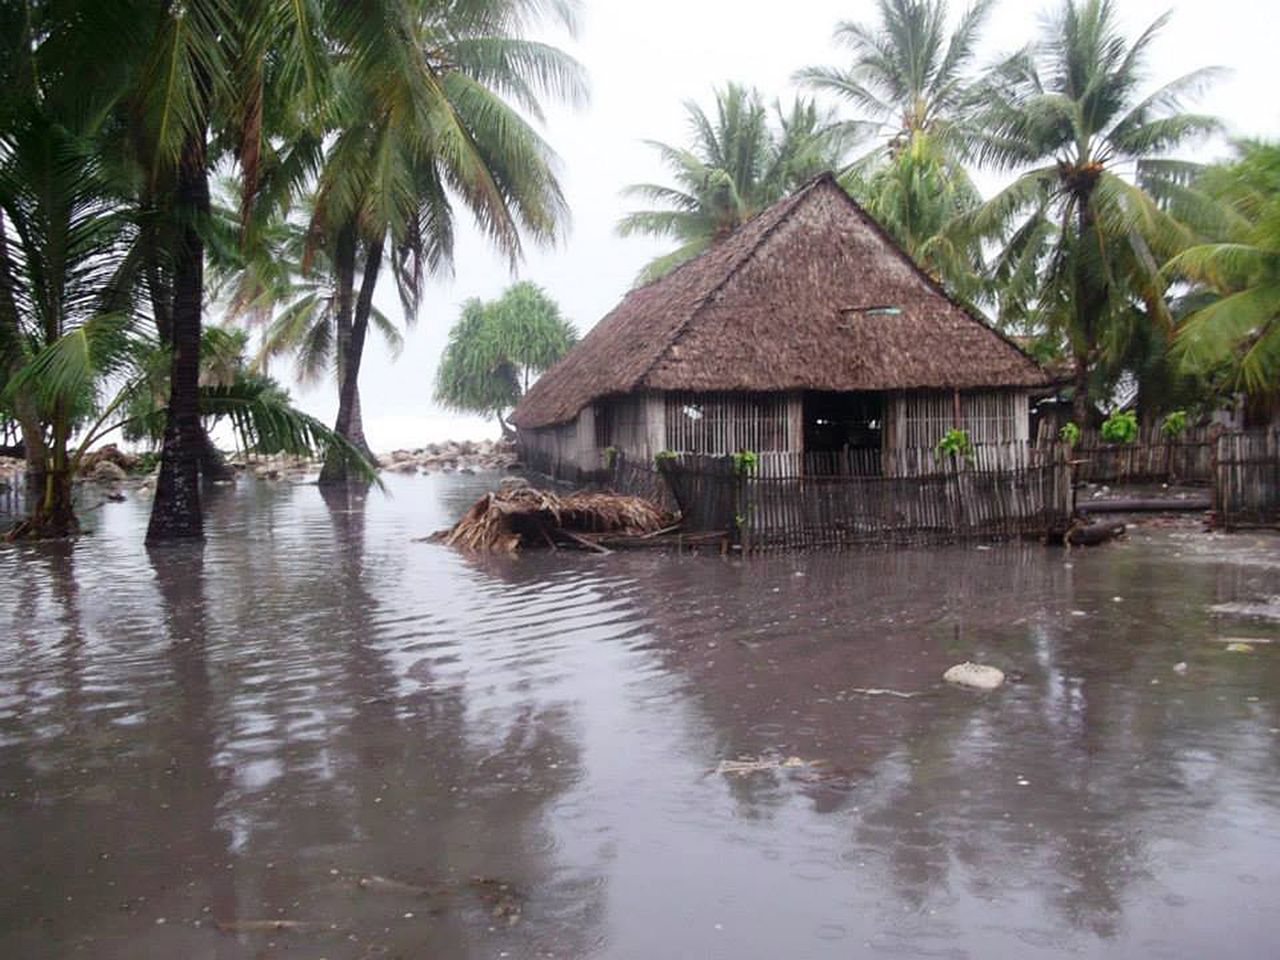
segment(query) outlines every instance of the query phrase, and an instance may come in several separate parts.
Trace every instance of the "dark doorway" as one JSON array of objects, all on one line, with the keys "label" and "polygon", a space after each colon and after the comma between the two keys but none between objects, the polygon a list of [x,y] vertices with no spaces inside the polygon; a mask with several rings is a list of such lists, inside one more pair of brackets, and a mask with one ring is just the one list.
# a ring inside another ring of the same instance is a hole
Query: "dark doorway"
[{"label": "dark doorway", "polygon": [[884,394],[868,393],[807,392],[803,399],[805,463],[809,475],[880,475],[884,408]]}]

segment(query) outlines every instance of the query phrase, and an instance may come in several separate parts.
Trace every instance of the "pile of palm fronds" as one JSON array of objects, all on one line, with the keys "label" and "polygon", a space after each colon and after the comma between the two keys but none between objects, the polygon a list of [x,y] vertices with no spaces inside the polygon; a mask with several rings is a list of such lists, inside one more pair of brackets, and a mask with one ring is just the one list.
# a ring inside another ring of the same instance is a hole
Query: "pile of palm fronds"
[{"label": "pile of palm fronds", "polygon": [[523,547],[556,547],[562,544],[600,550],[598,540],[604,536],[642,536],[668,529],[675,519],[655,504],[641,498],[608,492],[582,491],[563,496],[529,487],[521,487],[488,494],[475,503],[452,529],[437,534],[435,538],[446,544],[476,551],[513,551]]}]

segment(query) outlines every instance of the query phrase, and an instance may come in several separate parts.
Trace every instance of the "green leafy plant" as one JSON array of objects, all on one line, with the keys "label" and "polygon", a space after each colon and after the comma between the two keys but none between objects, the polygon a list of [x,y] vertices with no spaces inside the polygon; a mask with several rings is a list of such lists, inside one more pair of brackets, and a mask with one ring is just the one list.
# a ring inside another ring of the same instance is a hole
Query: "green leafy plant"
[{"label": "green leafy plant", "polygon": [[604,468],[607,470],[612,470],[616,464],[619,451],[615,446],[608,446],[602,450]]},{"label": "green leafy plant", "polygon": [[1073,422],[1066,422],[1059,431],[1059,440],[1070,446],[1074,446],[1079,441],[1081,434],[1080,426]]},{"label": "green leafy plant", "polygon": [[1175,410],[1166,415],[1162,423],[1161,431],[1164,436],[1171,439],[1181,436],[1188,429],[1188,416],[1185,410]]},{"label": "green leafy plant", "polygon": [[758,455],[753,451],[744,449],[736,452],[731,455],[734,473],[739,476],[748,476],[754,473],[759,461]]},{"label": "green leafy plant", "polygon": [[678,456],[676,452],[669,450],[661,450],[656,453],[654,459],[656,465],[660,470],[674,462]]},{"label": "green leafy plant", "polygon": [[1124,444],[1131,443],[1137,438],[1139,431],[1136,413],[1132,411],[1115,411],[1103,423],[1101,429],[1101,436],[1106,442]]},{"label": "green leafy plant", "polygon": [[967,431],[959,428],[952,428],[947,431],[935,446],[935,453],[940,457],[950,456],[955,457],[961,457],[967,460],[972,460],[973,444]]}]

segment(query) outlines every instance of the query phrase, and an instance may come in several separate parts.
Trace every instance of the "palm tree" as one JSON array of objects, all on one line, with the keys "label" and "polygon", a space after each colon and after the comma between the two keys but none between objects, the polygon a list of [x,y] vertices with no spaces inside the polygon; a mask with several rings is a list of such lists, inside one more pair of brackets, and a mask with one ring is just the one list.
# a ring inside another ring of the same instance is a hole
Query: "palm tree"
[{"label": "palm tree", "polygon": [[136,232],[124,186],[96,150],[119,86],[106,80],[85,91],[67,81],[57,68],[63,38],[40,16],[48,11],[33,9],[15,35],[7,35],[6,65],[25,64],[10,76],[0,106],[4,122],[0,136],[0,350],[6,374],[0,403],[22,426],[34,512],[23,530],[35,536],[68,536],[78,529],[72,506],[73,466],[69,452],[74,432],[93,414],[101,379],[115,372],[131,351],[136,262],[131,253]]},{"label": "palm tree", "polygon": [[1175,256],[1165,268],[1167,274],[1193,282],[1210,301],[1186,317],[1177,333],[1175,348],[1188,367],[1195,372],[1226,370],[1229,385],[1255,395],[1272,398],[1280,388],[1280,144],[1246,141],[1237,145],[1238,157],[1234,163],[1208,169],[1197,186],[1222,207],[1223,219],[1211,242],[1194,245]]},{"label": "palm tree", "polygon": [[[261,338],[251,365],[254,372],[266,375],[273,360],[286,356],[294,357],[294,377],[303,384],[317,383],[339,370],[337,350],[338,300],[334,273],[323,249],[308,249],[308,229],[288,216],[272,216],[267,223],[257,223],[247,232],[242,231],[238,212],[221,203],[215,205],[213,224],[219,241],[209,246],[209,297],[224,307],[226,320],[261,328]],[[392,320],[376,306],[369,307],[369,323],[377,330],[394,356],[398,356],[404,345],[403,336]],[[357,388],[347,439],[370,462],[374,458],[365,439]]]},{"label": "palm tree", "polygon": [[[538,241],[552,240],[567,214],[551,151],[520,111],[542,120],[541,98],[549,96],[578,102],[586,95],[580,66],[556,48],[521,36],[543,18],[572,28],[572,5],[531,0],[470,0],[465,3],[408,3],[400,20],[370,20],[361,26],[358,50],[371,53],[343,58],[335,67],[335,96],[324,126],[331,136],[311,161],[317,171],[309,238],[333,273],[335,348],[340,383],[336,433],[351,439],[358,403],[358,380],[375,290],[384,262],[389,262],[406,318],[415,316],[427,276],[449,265],[453,254],[455,200],[460,200],[492,242],[515,264],[522,253],[522,233]],[[347,465],[336,457],[325,463],[321,483],[344,483]]]},{"label": "palm tree", "polygon": [[957,240],[945,230],[957,215],[973,210],[982,200],[964,165],[973,142],[971,119],[975,102],[974,83],[970,76],[975,46],[994,0],[977,0],[948,34],[948,8],[944,0],[878,0],[878,25],[842,21],[835,30],[835,40],[851,52],[849,67],[811,67],[797,73],[798,82],[851,104],[858,116],[846,125],[880,140],[875,148],[848,167],[841,179],[844,186],[924,268],[969,297],[977,294],[982,262],[980,243],[971,238]]},{"label": "palm tree", "polygon": [[496,417],[506,438],[512,434],[503,413],[515,406],[534,378],[564,356],[578,339],[575,328],[561,316],[558,305],[539,287],[527,281],[512,285],[497,301],[486,303],[474,298],[464,303],[460,319],[453,327],[437,374],[436,401],[451,409]]},{"label": "palm tree", "polygon": [[993,268],[1003,321],[1044,327],[1065,342],[1075,363],[1074,416],[1081,424],[1088,418],[1091,376],[1124,353],[1134,331],[1146,327],[1167,333],[1171,322],[1159,265],[1188,241],[1188,229],[1167,213],[1164,204],[1187,181],[1195,165],[1164,158],[1168,152],[1219,127],[1212,117],[1181,112],[1181,103],[1213,74],[1207,69],[1188,74],[1143,97],[1139,95],[1144,60],[1167,16],[1159,18],[1130,43],[1119,33],[1111,0],[1064,0],[1037,44],[1009,58],[996,69],[983,94],[979,159],[995,169],[1024,171],[970,219],[977,233],[998,239],[1002,248]]},{"label": "palm tree", "polygon": [[207,222],[210,214],[210,172],[225,158],[234,157],[241,173],[246,217],[273,134],[289,128],[287,118],[315,110],[324,97],[324,55],[338,39],[333,30],[356,6],[362,11],[380,4],[338,5],[303,4],[288,0],[190,0],[180,5],[161,0],[102,0],[93,4],[73,4],[75,15],[64,18],[79,38],[79,60],[112,59],[130,67],[130,90],[118,118],[122,145],[137,166],[139,207],[157,227],[144,233],[144,253],[158,321],[171,349],[170,396],[160,470],[147,541],[202,536],[199,478],[205,438],[200,421],[200,354],[204,291],[203,273]]},{"label": "palm tree", "polygon": [[817,174],[840,165],[847,148],[846,130],[831,125],[830,118],[809,101],[797,98],[788,110],[774,104],[774,125],[758,91],[733,82],[715,92],[715,117],[710,117],[695,101],[684,104],[693,138],[687,149],[649,140],[675,178],[675,186],[647,183],[628,186],[623,195],[653,204],[655,208],[628,213],[617,226],[621,236],[642,235],[675,239],[680,246],[648,264],[639,276],[641,283],[656,279],[720,241],[758,213]]}]

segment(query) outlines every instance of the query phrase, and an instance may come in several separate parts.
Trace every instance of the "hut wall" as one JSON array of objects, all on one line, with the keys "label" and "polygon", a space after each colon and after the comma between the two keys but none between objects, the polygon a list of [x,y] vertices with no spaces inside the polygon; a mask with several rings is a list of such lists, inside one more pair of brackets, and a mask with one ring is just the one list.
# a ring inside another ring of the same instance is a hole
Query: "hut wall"
[{"label": "hut wall", "polygon": [[634,462],[649,462],[654,454],[661,446],[654,446],[651,434],[651,416],[652,398],[646,394],[639,393],[604,399],[593,405],[594,437],[591,448],[597,457],[607,448],[612,447]]},{"label": "hut wall", "polygon": [[701,393],[669,392],[664,395],[665,448],[674,452],[725,455],[741,450],[749,450],[762,454],[795,452],[802,448],[802,405],[798,395],[778,392],[768,393]]},{"label": "hut wall", "polygon": [[521,460],[534,470],[560,479],[577,480],[583,474],[600,469],[600,457],[596,446],[596,419],[594,409],[586,408],[572,421],[552,427],[519,430],[517,444]]},{"label": "hut wall", "polygon": [[1027,392],[1019,390],[997,390],[993,391],[962,391],[957,399],[956,393],[939,391],[903,393],[895,396],[889,405],[891,446],[896,449],[917,448],[932,448],[950,429],[958,427],[967,431],[974,444],[1025,443],[1029,441],[1029,401]]}]

